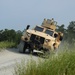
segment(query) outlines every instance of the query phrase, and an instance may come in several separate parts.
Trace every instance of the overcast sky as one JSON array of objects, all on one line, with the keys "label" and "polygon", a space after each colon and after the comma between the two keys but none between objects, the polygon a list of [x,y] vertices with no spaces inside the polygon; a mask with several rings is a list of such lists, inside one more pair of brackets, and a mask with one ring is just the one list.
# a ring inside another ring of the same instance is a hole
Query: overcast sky
[{"label": "overcast sky", "polygon": [[3,29],[7,28],[8,29],[23,30],[26,26],[26,25],[30,24],[32,28],[33,26],[34,28],[34,26],[39,24],[40,25],[45,17],[47,19],[53,18],[57,21],[59,25],[64,24],[65,24],[66,28],[68,24],[69,26],[69,22],[74,21],[75,21],[75,0],[0,0],[0,30]]}]

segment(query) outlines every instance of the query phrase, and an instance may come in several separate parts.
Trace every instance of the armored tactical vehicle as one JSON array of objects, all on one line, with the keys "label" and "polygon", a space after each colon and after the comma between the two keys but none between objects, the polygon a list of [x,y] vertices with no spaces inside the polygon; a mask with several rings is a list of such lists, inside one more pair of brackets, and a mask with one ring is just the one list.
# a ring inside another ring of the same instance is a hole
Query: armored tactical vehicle
[{"label": "armored tactical vehicle", "polygon": [[42,51],[41,50],[44,52],[57,49],[59,46],[63,38],[63,33],[59,32],[56,32],[56,27],[57,23],[58,22],[54,21],[53,17],[52,19],[44,19],[43,24],[42,22],[41,26],[36,25],[33,29],[29,29],[30,25],[27,25],[27,26],[23,35],[21,38],[21,41],[19,45],[19,51],[24,53],[26,49],[29,49],[29,52],[33,52],[34,48],[36,50]]}]

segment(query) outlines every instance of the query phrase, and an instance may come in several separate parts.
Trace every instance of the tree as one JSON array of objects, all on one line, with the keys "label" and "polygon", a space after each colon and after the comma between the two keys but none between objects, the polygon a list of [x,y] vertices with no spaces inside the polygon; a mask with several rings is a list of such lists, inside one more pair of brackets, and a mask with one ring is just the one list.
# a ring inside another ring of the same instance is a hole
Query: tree
[{"label": "tree", "polygon": [[2,36],[3,30],[0,30],[0,41],[4,40],[3,39]]},{"label": "tree", "polygon": [[17,32],[16,30],[16,36],[15,40],[18,45],[21,39],[22,33],[19,29]]},{"label": "tree", "polygon": [[75,42],[75,21],[71,21],[68,27],[67,26],[68,37],[68,41],[71,42]]},{"label": "tree", "polygon": [[20,30],[16,31],[12,29],[10,30],[6,29],[4,30],[0,30],[0,41],[4,41],[15,42],[16,44],[19,43],[20,39],[21,39],[22,33]]}]

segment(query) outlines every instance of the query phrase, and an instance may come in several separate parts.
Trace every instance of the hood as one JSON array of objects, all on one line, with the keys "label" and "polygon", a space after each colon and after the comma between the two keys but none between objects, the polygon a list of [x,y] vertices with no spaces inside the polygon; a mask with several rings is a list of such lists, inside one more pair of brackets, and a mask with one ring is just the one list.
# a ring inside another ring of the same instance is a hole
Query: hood
[{"label": "hood", "polygon": [[38,36],[43,37],[46,39],[56,40],[55,39],[55,38],[51,36],[50,35],[43,32],[41,32],[34,30],[27,30],[28,33],[33,34]]}]

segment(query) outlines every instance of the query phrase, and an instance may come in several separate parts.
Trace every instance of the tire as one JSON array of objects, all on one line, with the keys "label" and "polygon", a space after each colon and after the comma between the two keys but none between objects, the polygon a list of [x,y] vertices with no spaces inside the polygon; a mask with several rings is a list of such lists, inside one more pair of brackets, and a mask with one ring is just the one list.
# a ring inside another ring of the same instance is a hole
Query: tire
[{"label": "tire", "polygon": [[33,46],[34,46],[31,42],[29,45],[29,53],[33,53]]},{"label": "tire", "polygon": [[25,51],[27,47],[26,42],[23,41],[22,40],[18,46],[19,52],[21,53],[25,53]]}]

